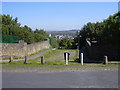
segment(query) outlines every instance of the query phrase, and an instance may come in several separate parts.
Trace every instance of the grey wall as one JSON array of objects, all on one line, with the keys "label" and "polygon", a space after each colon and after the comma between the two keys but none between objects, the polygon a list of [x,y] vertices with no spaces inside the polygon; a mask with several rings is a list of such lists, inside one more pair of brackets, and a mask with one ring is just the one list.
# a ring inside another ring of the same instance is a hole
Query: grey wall
[{"label": "grey wall", "polygon": [[2,48],[2,50],[0,50],[0,56],[13,56],[22,57],[26,55],[31,55],[29,54],[35,53],[43,49],[47,49],[50,48],[49,42],[47,41],[42,41],[44,42],[33,43],[35,44],[30,44],[26,45],[28,44],[24,42],[16,43],[0,43],[0,48]]}]

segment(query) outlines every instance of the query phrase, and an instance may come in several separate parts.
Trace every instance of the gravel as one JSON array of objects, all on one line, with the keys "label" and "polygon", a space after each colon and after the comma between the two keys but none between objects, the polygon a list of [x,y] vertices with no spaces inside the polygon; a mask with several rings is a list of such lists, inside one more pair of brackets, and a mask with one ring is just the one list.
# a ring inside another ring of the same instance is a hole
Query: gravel
[{"label": "gravel", "polygon": [[58,65],[48,66],[44,65],[40,66],[42,65],[38,66],[23,66],[9,65],[2,65],[2,72],[79,72],[83,71],[81,72],[96,71],[111,70],[118,70],[118,65],[105,65],[99,64],[101,65],[92,64],[88,64],[90,65]]}]

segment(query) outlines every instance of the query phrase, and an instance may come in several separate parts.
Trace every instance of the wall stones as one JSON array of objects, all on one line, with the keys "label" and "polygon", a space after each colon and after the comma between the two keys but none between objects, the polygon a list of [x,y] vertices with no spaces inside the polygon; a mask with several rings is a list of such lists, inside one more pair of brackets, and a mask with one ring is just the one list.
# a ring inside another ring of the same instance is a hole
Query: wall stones
[{"label": "wall stones", "polygon": [[48,49],[50,46],[48,41],[44,41],[32,44],[28,44],[22,41],[18,42],[20,43],[0,43],[0,47],[2,48],[2,50],[0,49],[0,56],[4,56],[2,57],[7,56],[11,56],[24,57],[24,56],[32,54],[38,52],[40,50],[44,49]]}]

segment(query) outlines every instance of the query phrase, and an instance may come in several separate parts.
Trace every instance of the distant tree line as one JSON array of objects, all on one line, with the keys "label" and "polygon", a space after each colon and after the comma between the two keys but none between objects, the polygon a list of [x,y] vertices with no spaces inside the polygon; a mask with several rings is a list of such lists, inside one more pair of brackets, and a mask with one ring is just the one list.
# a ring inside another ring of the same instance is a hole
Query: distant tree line
[{"label": "distant tree line", "polygon": [[42,29],[37,29],[33,31],[31,28],[26,25],[22,26],[20,25],[22,24],[18,23],[18,18],[17,17],[13,19],[10,15],[0,15],[0,18],[2,18],[2,32],[0,32],[2,34],[9,35],[13,35],[18,36],[20,40],[23,40],[29,44],[37,42],[42,41],[47,38],[48,38],[48,34]]}]

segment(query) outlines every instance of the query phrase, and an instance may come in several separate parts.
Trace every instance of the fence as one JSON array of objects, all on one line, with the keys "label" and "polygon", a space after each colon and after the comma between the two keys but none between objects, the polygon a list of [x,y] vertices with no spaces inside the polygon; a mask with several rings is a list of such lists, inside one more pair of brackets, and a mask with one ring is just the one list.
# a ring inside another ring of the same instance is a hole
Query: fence
[{"label": "fence", "polygon": [[0,43],[18,43],[19,41],[19,37],[17,36],[12,35],[0,34]]}]

